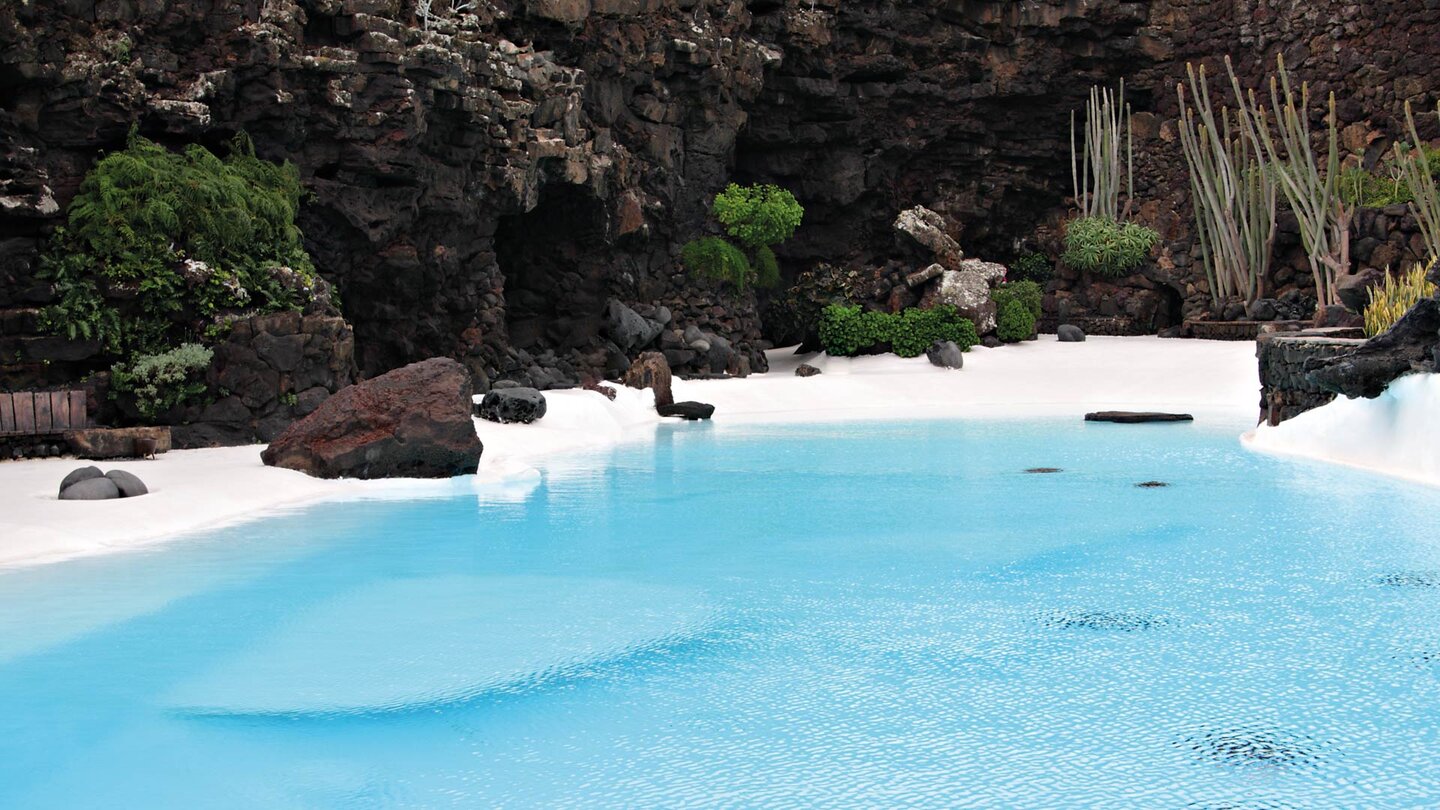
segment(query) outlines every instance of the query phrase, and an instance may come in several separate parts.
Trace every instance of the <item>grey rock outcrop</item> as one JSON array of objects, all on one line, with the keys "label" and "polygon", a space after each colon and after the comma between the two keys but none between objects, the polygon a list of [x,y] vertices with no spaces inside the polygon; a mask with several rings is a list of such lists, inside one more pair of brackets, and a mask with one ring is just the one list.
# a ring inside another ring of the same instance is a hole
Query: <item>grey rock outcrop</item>
[{"label": "grey rock outcrop", "polygon": [[489,421],[500,423],[513,423],[530,424],[544,417],[547,409],[546,399],[541,392],[532,388],[518,387],[491,391],[486,394],[476,408],[476,415]]}]

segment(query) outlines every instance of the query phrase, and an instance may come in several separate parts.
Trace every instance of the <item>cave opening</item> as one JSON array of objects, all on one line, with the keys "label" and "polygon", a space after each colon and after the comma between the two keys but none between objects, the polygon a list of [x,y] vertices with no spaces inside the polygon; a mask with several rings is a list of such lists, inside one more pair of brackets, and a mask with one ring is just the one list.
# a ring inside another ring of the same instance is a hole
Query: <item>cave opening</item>
[{"label": "cave opening", "polygon": [[560,353],[592,343],[600,332],[606,298],[607,226],[604,206],[587,188],[571,185],[545,186],[538,205],[528,212],[499,218],[494,240],[496,259],[503,276],[507,329],[511,345],[536,355],[550,349]]}]

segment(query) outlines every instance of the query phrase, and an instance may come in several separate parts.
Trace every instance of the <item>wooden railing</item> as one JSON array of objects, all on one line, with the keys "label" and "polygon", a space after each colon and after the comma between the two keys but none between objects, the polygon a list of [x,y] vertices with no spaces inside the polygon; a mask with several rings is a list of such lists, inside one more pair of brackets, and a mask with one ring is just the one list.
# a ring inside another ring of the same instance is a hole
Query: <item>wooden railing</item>
[{"label": "wooden railing", "polygon": [[49,391],[0,393],[0,435],[39,435],[57,433],[89,426],[85,392],[77,390],[64,391]]}]

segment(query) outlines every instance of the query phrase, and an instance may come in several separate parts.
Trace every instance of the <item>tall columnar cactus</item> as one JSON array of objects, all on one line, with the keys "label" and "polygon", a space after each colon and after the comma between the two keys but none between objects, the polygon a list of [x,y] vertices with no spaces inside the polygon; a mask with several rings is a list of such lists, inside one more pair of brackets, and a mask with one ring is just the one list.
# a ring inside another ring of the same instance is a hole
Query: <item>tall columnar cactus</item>
[{"label": "tall columnar cactus", "polygon": [[1297,219],[1309,262],[1321,304],[1337,304],[1336,277],[1348,272],[1350,227],[1355,208],[1340,195],[1340,161],[1335,96],[1331,92],[1328,103],[1327,146],[1323,172],[1318,164],[1310,133],[1308,82],[1301,85],[1298,103],[1282,56],[1277,56],[1278,77],[1270,77],[1270,95],[1274,134],[1271,127],[1269,112],[1253,91],[1243,92],[1228,55],[1224,61],[1233,89],[1239,102],[1238,119],[1262,170],[1273,173]]},{"label": "tall columnar cactus", "polygon": [[[1128,217],[1133,197],[1133,135],[1128,124],[1130,106],[1123,103],[1124,84],[1122,79],[1118,92],[1093,86],[1087,104],[1083,152],[1077,153],[1075,112],[1071,116],[1072,179],[1076,201],[1082,217],[1096,217],[1116,221]],[[1119,200],[1122,180],[1125,184],[1126,200],[1124,212],[1120,211]],[[1123,178],[1121,160],[1122,141],[1124,152]]]},{"label": "tall columnar cactus", "polygon": [[[1408,146],[1397,146],[1398,162],[1405,180],[1415,198],[1410,204],[1411,210],[1420,227],[1421,233],[1430,261],[1440,258],[1440,190],[1434,176],[1417,129],[1410,105],[1407,100],[1405,108],[1408,129],[1411,141]],[[1437,102],[1437,116],[1440,116],[1440,102]]]},{"label": "tall columnar cactus", "polygon": [[1213,299],[1217,302],[1232,296],[1243,296],[1248,303],[1258,298],[1267,278],[1276,227],[1277,187],[1273,173],[1263,171],[1246,138],[1232,134],[1230,111],[1222,106],[1218,122],[1211,102],[1205,68],[1188,65],[1187,69],[1190,90],[1196,106],[1193,110],[1187,103],[1185,84],[1177,84],[1180,112],[1180,138],[1189,169],[1199,245]]}]

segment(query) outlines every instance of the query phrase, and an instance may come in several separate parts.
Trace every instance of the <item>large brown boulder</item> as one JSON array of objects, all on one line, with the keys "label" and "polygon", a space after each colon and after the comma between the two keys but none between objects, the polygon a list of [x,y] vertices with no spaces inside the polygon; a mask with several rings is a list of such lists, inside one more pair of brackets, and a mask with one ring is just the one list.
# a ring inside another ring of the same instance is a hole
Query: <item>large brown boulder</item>
[{"label": "large brown boulder", "polygon": [[322,478],[354,477],[366,479],[396,477],[436,478],[475,473],[483,449],[472,421],[472,387],[470,375],[463,365],[451,359],[435,358],[406,366],[340,390],[306,417],[294,423],[263,451],[262,460],[268,465],[295,469]]}]

